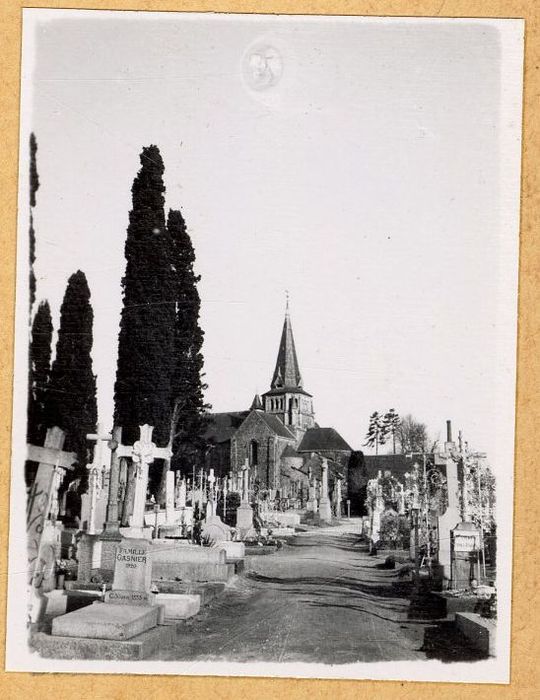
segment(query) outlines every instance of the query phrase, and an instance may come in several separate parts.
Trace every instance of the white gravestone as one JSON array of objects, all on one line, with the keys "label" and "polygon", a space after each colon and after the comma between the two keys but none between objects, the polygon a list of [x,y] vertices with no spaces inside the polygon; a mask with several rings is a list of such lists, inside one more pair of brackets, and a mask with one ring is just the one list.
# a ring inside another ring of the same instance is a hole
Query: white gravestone
[{"label": "white gravestone", "polygon": [[323,458],[321,468],[321,493],[319,503],[319,510],[320,520],[324,522],[331,522],[332,517],[330,500],[328,494],[328,462],[326,458]]},{"label": "white gravestone", "polygon": [[174,472],[169,470],[166,475],[166,524],[173,524],[175,521],[175,497],[174,478]]}]

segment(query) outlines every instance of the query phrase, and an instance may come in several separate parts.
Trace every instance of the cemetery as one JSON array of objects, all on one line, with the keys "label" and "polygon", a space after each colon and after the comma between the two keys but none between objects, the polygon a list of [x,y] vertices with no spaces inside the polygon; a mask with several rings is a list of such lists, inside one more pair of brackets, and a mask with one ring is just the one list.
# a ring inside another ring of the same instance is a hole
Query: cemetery
[{"label": "cemetery", "polygon": [[[133,204],[128,231],[113,416],[107,416],[108,431],[97,419],[96,385],[91,356],[93,315],[86,278],[80,270],[70,278],[61,310],[55,359],[51,364],[52,321],[46,300],[32,315],[31,332],[26,478],[27,489],[28,637],[30,649],[45,658],[120,660],[182,658],[189,637],[192,649],[198,650],[197,624],[213,624],[223,645],[214,654],[226,653],[229,629],[221,623],[222,614],[251,654],[250,630],[259,628],[259,605],[266,606],[262,620],[273,620],[267,635],[278,644],[297,635],[308,647],[310,626],[325,624],[326,653],[333,654],[343,639],[337,615],[366,614],[360,602],[373,607],[369,614],[386,621],[379,635],[401,634],[408,654],[419,633],[474,656],[494,654],[496,630],[496,539],[494,482],[484,455],[471,450],[461,434],[456,444],[449,420],[445,444],[427,449],[426,436],[415,442],[406,439],[403,419],[393,410],[371,416],[366,445],[375,448],[375,457],[351,448],[334,427],[323,428],[315,422],[312,396],[304,388],[293,336],[288,295],[282,333],[270,389],[246,411],[212,414],[204,401],[202,332],[198,324],[200,302],[193,265],[195,254],[180,210],[164,213],[163,163],[157,147],[151,145],[141,153],[141,168],[133,184]],[[378,606],[389,597],[398,616],[387,619]],[[289,620],[290,596],[299,596],[294,605],[295,625]],[[390,434],[393,452],[377,455]],[[362,647],[366,659],[378,651]],[[417,631],[406,623],[419,620]],[[444,641],[450,628],[453,642]]]}]

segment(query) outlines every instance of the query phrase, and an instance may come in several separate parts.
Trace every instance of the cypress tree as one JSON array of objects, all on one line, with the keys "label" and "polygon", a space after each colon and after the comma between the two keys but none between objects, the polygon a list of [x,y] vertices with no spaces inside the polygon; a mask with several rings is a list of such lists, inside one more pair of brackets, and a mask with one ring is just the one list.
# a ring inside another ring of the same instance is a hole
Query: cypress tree
[{"label": "cypress tree", "polygon": [[204,403],[204,391],[206,387],[202,379],[204,359],[201,351],[205,332],[199,327],[200,298],[197,287],[200,278],[194,271],[195,254],[191,239],[187,231],[184,219],[180,211],[170,209],[167,223],[172,245],[176,287],[175,354],[175,364],[173,380],[173,404],[176,408],[174,416],[173,468],[178,468],[187,462],[191,468],[193,461],[200,462],[205,445],[203,436],[207,419],[205,415],[209,406]]},{"label": "cypress tree", "polygon": [[[48,301],[40,302],[33,320],[30,337],[27,412],[27,442],[36,445],[43,445],[46,433],[46,410],[48,386],[50,372],[51,348],[53,327]],[[28,486],[32,483],[38,464],[33,462],[26,462],[25,469],[25,478]]]},{"label": "cypress tree", "polygon": [[77,453],[77,467],[73,476],[81,478],[80,491],[86,487],[86,466],[91,458],[91,449],[86,438],[86,433],[95,432],[97,420],[96,380],[92,367],[91,351],[93,342],[93,312],[90,301],[90,293],[85,274],[79,270],[69,278],[60,313],[60,323],[55,358],[52,365],[46,410],[47,427],[57,425],[67,433],[64,449]]},{"label": "cypress tree", "polygon": [[53,327],[49,305],[47,301],[43,301],[39,305],[33,320],[31,334],[29,353],[30,372],[28,390],[28,416],[27,441],[37,445],[42,445],[45,437],[46,429],[46,401],[50,371],[51,355],[51,347]]},{"label": "cypress tree", "polygon": [[165,223],[164,203],[163,162],[158,148],[152,145],[144,148],[140,156],[141,167],[132,185],[132,203],[125,247],[126,269],[122,282],[123,292],[123,306],[120,325],[117,372],[115,387],[115,424],[123,428],[123,440],[129,442],[138,439],[138,426],[146,423],[154,426],[153,440],[159,445],[168,444],[171,416],[171,395],[174,359],[175,293],[171,260],[172,253],[170,239]]},{"label": "cypress tree", "polygon": [[33,223],[33,215],[32,210],[36,203],[36,192],[39,187],[39,180],[36,161],[37,143],[34,133],[31,133],[29,142],[30,150],[29,194],[30,213],[29,236],[29,304],[31,312],[35,300],[36,286],[36,282],[34,270],[35,254],[35,233]]}]

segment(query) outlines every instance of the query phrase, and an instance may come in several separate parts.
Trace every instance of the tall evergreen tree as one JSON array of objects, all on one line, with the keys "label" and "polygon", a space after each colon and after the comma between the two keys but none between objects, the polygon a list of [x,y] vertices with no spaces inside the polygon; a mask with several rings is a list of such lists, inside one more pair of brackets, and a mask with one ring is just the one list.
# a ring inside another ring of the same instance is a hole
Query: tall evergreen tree
[{"label": "tall evergreen tree", "polygon": [[50,371],[52,334],[53,330],[49,303],[45,301],[40,303],[33,319],[29,351],[29,360],[30,370],[28,390],[28,414],[27,441],[37,445],[42,445],[45,437],[46,427],[46,401]]},{"label": "tall evergreen tree", "polygon": [[166,445],[169,439],[172,408],[172,386],[174,363],[176,293],[171,259],[172,253],[170,238],[165,225],[164,202],[163,163],[158,147],[152,145],[144,148],[140,157],[141,167],[132,185],[132,203],[125,247],[126,269],[123,281],[123,306],[120,325],[117,372],[115,388],[115,424],[123,428],[123,440],[132,441],[138,439],[138,426],[146,423],[154,426],[153,438],[158,445]]},{"label": "tall evergreen tree", "polygon": [[92,367],[91,351],[93,342],[93,312],[90,301],[90,293],[85,274],[79,270],[69,278],[60,313],[60,323],[55,358],[52,365],[46,405],[46,422],[48,427],[57,425],[67,433],[64,449],[77,453],[77,466],[74,476],[81,477],[81,490],[86,486],[86,466],[91,457],[86,433],[95,432],[97,420],[96,380]]},{"label": "tall evergreen tree", "polygon": [[384,445],[386,441],[387,433],[387,428],[383,418],[376,410],[370,417],[370,420],[364,446],[375,447],[375,454],[378,455],[378,450],[379,446]]},{"label": "tall evergreen tree", "polygon": [[36,203],[36,193],[39,186],[39,180],[36,161],[37,143],[34,133],[31,133],[29,142],[30,152],[29,192],[30,215],[29,234],[29,304],[31,312],[35,300],[36,286],[36,282],[34,270],[35,254],[35,233],[33,223],[33,214],[32,210]]},{"label": "tall evergreen tree", "polygon": [[205,332],[199,327],[200,298],[197,287],[200,278],[194,272],[195,252],[181,212],[177,210],[169,210],[167,225],[172,245],[176,289],[175,362],[172,399],[174,411],[173,440],[174,455],[172,468],[180,468],[187,463],[190,469],[193,463],[201,460],[205,445],[203,434],[205,429],[207,419],[205,415],[209,406],[204,403],[204,391],[206,387],[202,378],[204,359],[201,351]]},{"label": "tall evergreen tree", "polygon": [[385,425],[387,434],[390,434],[392,441],[393,454],[396,455],[396,441],[401,423],[401,419],[395,410],[392,407],[384,416],[383,420]]}]

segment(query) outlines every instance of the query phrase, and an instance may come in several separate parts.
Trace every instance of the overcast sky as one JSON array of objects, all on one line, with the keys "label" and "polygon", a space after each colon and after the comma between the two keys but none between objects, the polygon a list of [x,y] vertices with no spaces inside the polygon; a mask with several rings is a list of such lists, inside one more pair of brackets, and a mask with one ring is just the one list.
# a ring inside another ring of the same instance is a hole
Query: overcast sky
[{"label": "overcast sky", "polygon": [[[216,411],[247,409],[255,393],[269,389],[283,321],[286,288],[290,292],[292,321],[305,389],[313,394],[318,424],[335,427],[355,449],[363,443],[370,413],[394,408],[426,423],[432,436],[444,438],[445,419],[450,418],[475,448],[488,451],[498,468],[508,468],[513,422],[517,227],[515,191],[507,189],[501,174],[517,180],[519,110],[502,114],[506,92],[520,83],[519,65],[501,78],[506,39],[501,24],[485,21],[423,21],[186,16],[170,14],[26,12],[25,17],[22,183],[29,130],[37,134],[40,183],[35,214],[38,298],[50,301],[55,321],[69,275],[80,267],[88,276],[95,316],[93,361],[98,380],[100,421],[110,428],[126,232],[133,183],[142,146],[157,143],[164,159],[168,207],[182,208],[197,254],[208,400]],[[260,55],[269,59],[273,79],[257,73]],[[20,260],[25,259],[26,226],[21,226]],[[25,293],[26,273],[21,273],[20,301]]]}]

